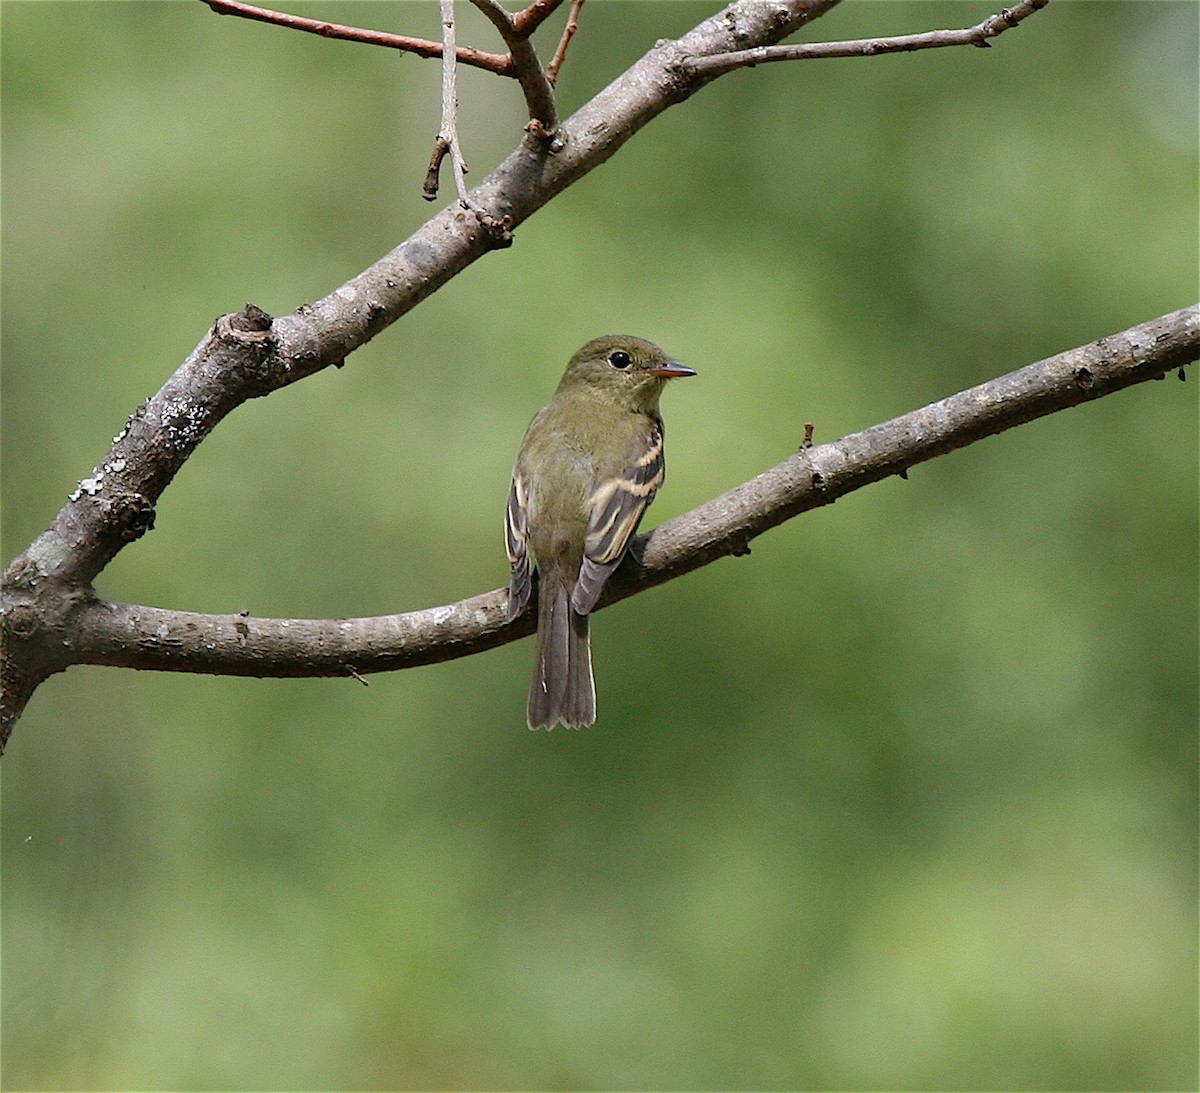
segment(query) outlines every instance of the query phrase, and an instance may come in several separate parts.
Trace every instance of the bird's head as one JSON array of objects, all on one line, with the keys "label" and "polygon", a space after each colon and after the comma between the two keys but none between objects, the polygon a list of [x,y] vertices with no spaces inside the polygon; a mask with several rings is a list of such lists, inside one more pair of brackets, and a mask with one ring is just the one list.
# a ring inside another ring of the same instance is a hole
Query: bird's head
[{"label": "bird's head", "polygon": [[643,339],[628,335],[608,335],[592,340],[580,349],[571,360],[560,384],[560,389],[590,390],[629,408],[649,413],[656,410],[662,388],[669,379],[696,375],[695,371],[671,359],[657,346]]}]

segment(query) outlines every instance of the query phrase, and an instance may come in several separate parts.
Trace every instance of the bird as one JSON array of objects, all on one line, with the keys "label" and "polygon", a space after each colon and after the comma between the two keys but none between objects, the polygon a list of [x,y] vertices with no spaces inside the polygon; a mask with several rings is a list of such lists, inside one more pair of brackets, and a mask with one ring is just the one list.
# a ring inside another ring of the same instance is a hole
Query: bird
[{"label": "bird", "polygon": [[629,335],[607,335],[588,342],[571,359],[551,400],[536,414],[526,432],[514,465],[505,516],[505,541],[510,570],[506,617],[510,622],[520,616],[531,597],[533,564],[538,578],[537,652],[526,717],[530,729],[589,726],[596,720],[596,699],[590,652],[590,616],[608,579],[623,559],[644,514],[665,479],[664,428],[658,407],[661,393],[668,380],[697,375],[693,369],[671,359],[654,343]]}]

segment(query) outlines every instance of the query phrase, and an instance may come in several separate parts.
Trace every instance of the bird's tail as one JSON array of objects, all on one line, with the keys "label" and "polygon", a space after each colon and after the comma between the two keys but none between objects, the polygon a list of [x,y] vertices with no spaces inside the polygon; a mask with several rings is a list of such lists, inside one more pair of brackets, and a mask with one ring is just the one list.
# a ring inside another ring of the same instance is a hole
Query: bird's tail
[{"label": "bird's tail", "polygon": [[528,704],[528,724],[531,729],[552,728],[559,722],[568,727],[577,728],[593,724],[596,716],[595,692],[591,666],[589,634],[590,620],[588,615],[576,612],[571,605],[569,590],[562,582],[551,579],[542,582],[539,591],[539,619],[535,668]]}]

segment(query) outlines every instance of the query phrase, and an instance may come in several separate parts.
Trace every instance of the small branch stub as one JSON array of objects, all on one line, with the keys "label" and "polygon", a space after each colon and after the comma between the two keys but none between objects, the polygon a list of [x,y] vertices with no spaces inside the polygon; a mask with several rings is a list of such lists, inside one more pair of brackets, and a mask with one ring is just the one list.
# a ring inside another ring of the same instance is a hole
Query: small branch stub
[{"label": "small branch stub", "polygon": [[487,235],[492,246],[496,249],[504,249],[511,246],[513,242],[513,219],[509,214],[498,218],[482,209],[475,209],[474,214],[478,222],[483,228]]},{"label": "small branch stub", "polygon": [[229,325],[231,329],[244,333],[261,333],[270,329],[274,321],[271,315],[256,305],[248,302],[241,311],[229,317]]},{"label": "small branch stub", "polygon": [[441,163],[450,150],[450,142],[439,134],[435,141],[434,150],[430,162],[422,191],[423,198],[429,201],[436,200],[439,188],[439,178]]}]

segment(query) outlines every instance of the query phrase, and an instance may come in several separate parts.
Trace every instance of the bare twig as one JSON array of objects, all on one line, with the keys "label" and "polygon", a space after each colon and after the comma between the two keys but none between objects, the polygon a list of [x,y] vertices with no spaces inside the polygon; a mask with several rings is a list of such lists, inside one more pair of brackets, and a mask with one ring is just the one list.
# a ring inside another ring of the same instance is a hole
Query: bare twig
[{"label": "bare twig", "polygon": [[584,0],[572,0],[567,22],[554,55],[546,70],[546,76],[552,87],[556,85],[558,73],[565,58],[566,52],[571,41],[578,28],[578,19]]},{"label": "bare twig", "polygon": [[[202,0],[217,14],[231,15],[315,34],[325,37],[387,47],[414,54],[425,58],[442,57],[443,45],[433,41],[316,20],[251,5],[238,0]],[[517,78],[509,56],[484,52],[468,47],[460,47],[457,52],[458,62],[508,77]]]},{"label": "bare twig", "polygon": [[[563,0],[537,0],[514,17],[496,0],[472,0],[500,32],[509,50],[505,55],[488,53],[468,47],[457,47],[455,55],[459,62],[518,80],[525,96],[530,119],[539,124],[530,131],[555,134],[559,126],[552,82],[541,65],[529,37]],[[443,56],[443,44],[427,40],[316,20],[252,5],[239,0],[201,0],[218,14],[233,15],[332,38],[383,46],[429,58]]]},{"label": "bare twig", "polygon": [[497,0],[472,0],[473,5],[491,21],[507,45],[515,75],[523,90],[530,119],[534,125],[527,127],[533,133],[550,137],[557,136],[559,121],[553,88],[528,36],[541,20],[526,19],[525,23],[530,29],[518,29],[515,19]]},{"label": "bare twig", "polygon": [[438,169],[448,149],[451,158],[455,187],[459,201],[464,208],[469,207],[464,178],[468,168],[462,157],[457,128],[456,41],[456,27],[452,0],[439,0],[443,30],[442,104],[441,127],[435,143],[435,149],[426,178],[423,194],[430,201],[436,196]]},{"label": "bare twig", "polygon": [[534,0],[526,8],[512,15],[511,19],[514,30],[518,33],[527,36],[531,35],[541,24],[547,18],[560,7],[563,0]]},{"label": "bare twig", "polygon": [[843,58],[875,56],[881,54],[965,45],[988,47],[991,39],[1019,24],[1023,20],[1048,4],[1050,0],[1023,0],[970,28],[958,30],[939,30],[902,36],[833,42],[758,47],[690,59],[686,63],[686,69],[697,76],[710,77],[723,74],[734,69],[782,61],[839,57]]}]

